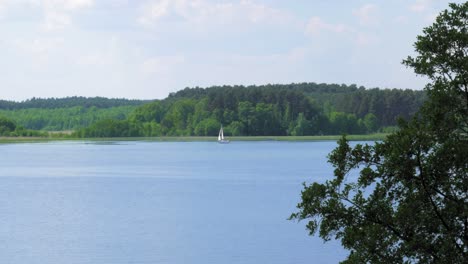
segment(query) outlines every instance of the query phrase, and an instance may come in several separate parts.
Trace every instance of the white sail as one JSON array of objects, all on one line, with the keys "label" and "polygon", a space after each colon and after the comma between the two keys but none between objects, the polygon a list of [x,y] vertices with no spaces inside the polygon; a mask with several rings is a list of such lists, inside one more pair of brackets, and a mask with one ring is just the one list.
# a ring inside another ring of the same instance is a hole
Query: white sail
[{"label": "white sail", "polygon": [[226,144],[224,143],[229,143],[229,140],[225,140],[224,135],[223,127],[221,126],[218,136],[218,142],[221,143]]}]

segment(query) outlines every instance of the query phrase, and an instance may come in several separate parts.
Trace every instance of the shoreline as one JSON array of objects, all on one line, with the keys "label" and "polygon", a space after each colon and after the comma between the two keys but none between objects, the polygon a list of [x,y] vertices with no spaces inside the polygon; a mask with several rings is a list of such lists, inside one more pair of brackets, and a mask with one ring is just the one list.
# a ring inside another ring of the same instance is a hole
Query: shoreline
[{"label": "shoreline", "polygon": [[[140,141],[163,142],[216,142],[217,137],[213,136],[208,136],[204,137],[200,136],[164,136],[162,137],[129,137],[95,138],[78,138],[56,137],[0,137],[0,143],[36,143],[60,141]],[[292,142],[323,141],[338,141],[343,135],[327,135],[325,136],[239,136],[227,137],[231,142],[240,141],[288,141]],[[346,135],[346,138],[350,141],[378,141],[383,140],[390,134],[378,133],[377,134],[361,135]]]}]

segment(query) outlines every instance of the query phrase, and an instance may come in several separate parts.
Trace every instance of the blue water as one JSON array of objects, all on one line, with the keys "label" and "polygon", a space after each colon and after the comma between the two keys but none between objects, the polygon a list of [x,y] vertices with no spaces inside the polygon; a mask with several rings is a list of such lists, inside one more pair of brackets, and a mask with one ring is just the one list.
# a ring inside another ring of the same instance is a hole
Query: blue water
[{"label": "blue water", "polygon": [[172,143],[152,142],[55,142],[45,143],[0,144],[0,263],[17,264],[48,264],[189,263],[336,263],[347,255],[337,242],[323,243],[320,238],[308,236],[304,222],[299,223],[287,220],[299,201],[302,182],[323,181],[331,176],[332,168],[326,162],[326,155],[336,146],[336,142],[235,142],[225,145],[209,142]]}]

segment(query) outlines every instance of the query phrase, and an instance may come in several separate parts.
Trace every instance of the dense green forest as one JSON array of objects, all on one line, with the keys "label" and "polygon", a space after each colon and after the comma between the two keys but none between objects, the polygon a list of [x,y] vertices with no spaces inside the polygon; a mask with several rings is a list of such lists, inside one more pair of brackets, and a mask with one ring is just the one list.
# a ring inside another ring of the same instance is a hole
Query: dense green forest
[{"label": "dense green forest", "polygon": [[100,120],[108,119],[123,120],[140,105],[147,103],[150,101],[138,100],[116,99],[111,99],[99,97],[90,98],[82,97],[68,97],[66,98],[55,98],[39,99],[35,98],[21,102],[5,101],[0,101],[0,116],[4,116],[15,121],[19,125],[28,129],[54,131],[74,130],[88,126]]},{"label": "dense green forest", "polygon": [[81,107],[85,107],[108,108],[122,106],[137,106],[149,102],[149,100],[135,100],[114,98],[94,97],[84,97],[72,96],[74,97],[56,98],[34,98],[19,102],[12,101],[0,100],[0,109],[6,110],[25,109],[31,108],[50,109],[62,108]]},{"label": "dense green forest", "polygon": [[74,106],[74,107],[49,109],[37,108],[31,108],[12,110],[0,110],[0,114],[14,120],[18,124],[29,129],[40,130],[55,131],[74,130],[88,126],[100,120],[109,119],[122,120],[126,119],[128,115],[136,109],[136,106],[123,106],[104,108]]},{"label": "dense green forest", "polygon": [[164,100],[137,100],[76,97],[39,99],[35,98],[21,102],[0,101],[0,115],[12,120],[18,127],[31,130],[60,131],[73,130],[76,137],[160,136],[215,136],[222,124],[225,128],[225,134],[233,136],[285,136],[353,134],[361,134],[390,131],[395,124],[398,117],[408,119],[419,109],[426,97],[424,92],[420,91],[393,89],[368,89],[354,85],[300,83],[298,84],[250,86],[217,86],[206,88],[187,88],[171,94]]},{"label": "dense green forest", "polygon": [[305,135],[362,134],[384,131],[395,125],[398,117],[409,118],[417,111],[425,99],[425,94],[420,91],[391,89],[365,89],[364,87],[330,84],[302,83],[301,84],[250,86],[227,86],[203,88],[189,88],[170,94],[165,100],[159,100],[140,106],[125,119],[107,119],[101,120],[84,129],[77,130],[74,136],[83,137],[167,136],[215,136],[222,124],[225,128],[225,134],[236,136],[284,136],[288,135],[299,136]]},{"label": "dense green forest", "polygon": [[42,137],[47,135],[45,134],[47,133],[38,131],[26,129],[23,127],[19,126],[13,121],[9,119],[2,116],[0,116],[0,136],[11,137],[16,137],[20,136],[31,137],[31,136],[38,137]]}]

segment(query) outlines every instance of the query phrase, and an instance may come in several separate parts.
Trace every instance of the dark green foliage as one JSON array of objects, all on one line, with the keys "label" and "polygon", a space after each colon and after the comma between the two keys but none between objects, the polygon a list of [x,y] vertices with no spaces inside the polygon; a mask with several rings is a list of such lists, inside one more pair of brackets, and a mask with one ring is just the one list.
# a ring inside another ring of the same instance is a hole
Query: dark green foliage
[{"label": "dark green foliage", "polygon": [[[289,92],[301,93],[306,96],[313,99],[315,106],[328,115],[333,111],[354,114],[358,119],[362,119],[369,113],[374,114],[379,121],[379,127],[396,125],[396,121],[399,116],[407,120],[414,115],[426,99],[425,93],[423,91],[392,89],[366,89],[362,86],[358,88],[357,85],[304,83],[296,83],[298,84],[278,85],[248,86],[216,86],[208,88],[186,88],[169,96],[171,99],[188,98],[200,99],[208,96],[216,101],[214,107],[226,107],[230,109],[235,108],[235,100],[240,101],[249,101],[253,103],[258,103],[254,100],[259,98],[259,102],[270,103],[278,96],[292,104],[296,103],[288,93]],[[279,90],[282,92],[274,93]],[[287,107],[285,104],[281,107]]]},{"label": "dark green foliage", "polygon": [[11,132],[15,130],[16,128],[16,124],[12,121],[4,117],[0,116],[0,134],[3,134]]},{"label": "dark green foliage", "polygon": [[46,133],[25,129],[23,127],[19,126],[16,125],[15,122],[7,118],[0,116],[0,136],[12,137],[25,136],[23,137],[38,136],[46,136]]},{"label": "dark green foliage", "polygon": [[126,119],[128,115],[136,109],[136,106],[122,106],[106,108],[98,108],[94,106],[88,108],[77,106],[73,107],[65,108],[56,108],[52,109],[48,108],[31,108],[11,110],[0,110],[0,114],[14,120],[18,124],[29,129],[54,131],[73,130],[86,127],[97,121],[105,119],[112,119],[121,120]]},{"label": "dark green foliage", "polygon": [[207,118],[209,119],[204,119],[198,123],[195,129],[195,135],[206,136],[213,136],[218,135],[218,132],[220,128],[220,124],[216,119],[212,118]]},{"label": "dark green foliage", "polygon": [[148,102],[144,100],[113,99],[98,97],[90,98],[82,97],[69,97],[65,98],[46,98],[48,99],[35,98],[21,102],[4,101],[0,100],[0,114],[5,116],[13,120],[19,125],[29,129],[54,131],[73,130],[89,126],[93,123],[105,119],[110,119],[123,120],[139,106]]},{"label": "dark green foliage", "polygon": [[357,118],[364,118],[369,112],[375,115],[379,121],[379,126],[390,126],[396,124],[396,119],[400,117],[407,119],[411,118],[419,109],[422,104],[426,99],[425,93],[420,91],[391,89],[379,89],[375,88],[366,90],[361,88],[353,92],[343,93],[339,93],[330,98],[331,104],[336,111],[354,114]]},{"label": "dark green foliage", "polygon": [[149,102],[149,100],[137,100],[121,99],[113,98],[95,97],[91,98],[85,97],[81,97],[73,96],[75,97],[57,98],[33,98],[22,102],[18,102],[10,101],[0,100],[0,109],[8,110],[23,109],[33,108],[48,109],[62,108],[81,107],[87,108],[89,107],[106,108],[122,106],[138,106]]},{"label": "dark green foliage", "polygon": [[80,131],[76,134],[77,136],[96,137],[135,137],[142,136],[141,131],[143,130],[139,126],[126,120],[120,120],[107,119],[96,122],[89,127]]},{"label": "dark green foliage", "polygon": [[373,114],[371,113],[367,113],[369,114],[366,114],[363,120],[363,124],[366,130],[366,131],[370,132],[375,131],[377,130],[379,125],[378,126],[378,121],[377,117]]},{"label": "dark green foliage", "polygon": [[[384,125],[393,124],[398,114],[402,113],[400,109],[407,111],[413,111],[420,106],[422,96],[416,97],[415,94],[423,95],[421,92],[394,90],[381,90],[377,89],[367,90],[353,86],[306,83],[302,84],[254,86],[230,86],[186,89],[170,95],[167,99],[153,102],[139,107],[129,116],[128,121],[142,129],[138,134],[146,136],[215,136],[221,124],[225,125],[225,135],[246,136],[266,136],[342,134],[361,134],[377,132]],[[348,112],[336,111],[337,105],[344,95],[353,98],[358,97],[366,102],[359,102],[359,108],[361,112],[352,110]],[[381,123],[377,112],[373,113],[370,104],[374,97],[378,98],[382,97],[386,105],[385,111],[381,111],[380,115],[387,115]],[[89,133],[81,131],[78,135],[87,136],[93,136],[100,133]],[[404,117],[410,116],[409,112],[403,112]],[[409,105],[402,107],[402,102]],[[327,102],[319,101],[326,98]],[[90,132],[91,128],[85,130]]]},{"label": "dark green foliage", "polygon": [[[292,215],[291,219],[308,220],[307,228],[311,234],[318,233],[324,240],[337,239],[351,252],[343,263],[468,263],[468,66],[467,50],[468,46],[468,2],[461,4],[450,4],[451,9],[441,13],[432,26],[425,29],[423,36],[419,36],[415,45],[418,56],[414,58],[409,57],[404,63],[415,69],[416,73],[429,77],[432,81],[426,88],[428,100],[417,115],[409,121],[400,121],[399,130],[391,135],[384,141],[370,145],[357,145],[352,148],[344,137],[338,142],[338,146],[329,156],[329,161],[335,167],[333,180],[304,186],[302,200],[298,205],[299,212]],[[371,123],[373,118],[369,117],[367,121]]]},{"label": "dark green foliage", "polygon": [[[302,84],[251,86],[229,86],[187,89],[171,94],[168,98],[151,102],[136,100],[76,97],[40,99],[36,98],[22,102],[0,101],[0,114],[12,119],[19,125],[28,129],[53,131],[76,130],[86,127],[89,133],[93,123],[108,119],[123,120],[141,129],[137,134],[147,136],[186,136],[195,135],[199,136],[214,135],[213,128],[215,123],[224,125],[226,135],[249,136],[319,135],[330,134],[360,134],[381,131],[387,126],[395,124],[396,116],[409,117],[419,107],[424,97],[422,92],[397,90],[365,89],[361,87],[331,84],[300,83]],[[88,136],[83,130],[75,135]],[[102,133],[93,132],[89,136]],[[100,126],[93,126],[96,130]],[[126,131],[119,134],[128,134]]]}]

